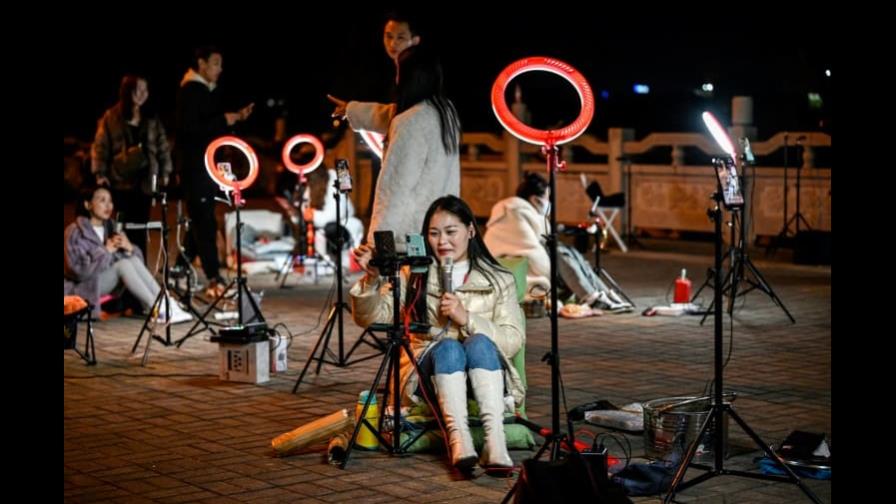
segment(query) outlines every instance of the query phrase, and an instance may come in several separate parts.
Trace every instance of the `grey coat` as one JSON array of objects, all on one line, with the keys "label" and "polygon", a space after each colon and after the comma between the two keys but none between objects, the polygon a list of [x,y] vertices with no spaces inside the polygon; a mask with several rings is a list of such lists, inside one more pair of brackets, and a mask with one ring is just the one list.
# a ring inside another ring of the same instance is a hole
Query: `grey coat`
[{"label": "grey coat", "polygon": [[[89,218],[80,215],[73,223],[66,227],[64,234],[64,295],[79,295],[92,305],[94,317],[100,314],[99,298],[99,277],[101,273],[109,268],[120,259],[127,257],[127,253],[120,251],[110,254],[91,226]],[[113,226],[111,221],[105,221],[104,225],[107,237],[113,232]],[[134,254],[143,259],[142,253],[138,247],[134,247]]]}]

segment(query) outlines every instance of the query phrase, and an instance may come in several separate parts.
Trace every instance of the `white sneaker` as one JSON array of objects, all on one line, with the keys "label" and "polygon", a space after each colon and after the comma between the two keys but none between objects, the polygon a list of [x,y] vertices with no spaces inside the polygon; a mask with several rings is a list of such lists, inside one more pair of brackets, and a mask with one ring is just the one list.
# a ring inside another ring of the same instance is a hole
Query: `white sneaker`
[{"label": "white sneaker", "polygon": [[607,295],[610,300],[626,307],[633,307],[633,305],[625,300],[618,294],[612,290],[608,290]]},{"label": "white sneaker", "polygon": [[611,313],[620,313],[632,310],[632,306],[625,303],[618,303],[611,300],[608,296],[606,292],[600,292],[597,297],[593,305],[598,308]]},{"label": "white sneaker", "polygon": [[[189,321],[193,319],[192,314],[188,311],[184,310],[177,302],[172,299],[170,299],[171,312],[170,323],[175,324]],[[160,304],[158,311],[157,322],[163,322],[168,321],[169,317],[166,316],[164,299]]]}]

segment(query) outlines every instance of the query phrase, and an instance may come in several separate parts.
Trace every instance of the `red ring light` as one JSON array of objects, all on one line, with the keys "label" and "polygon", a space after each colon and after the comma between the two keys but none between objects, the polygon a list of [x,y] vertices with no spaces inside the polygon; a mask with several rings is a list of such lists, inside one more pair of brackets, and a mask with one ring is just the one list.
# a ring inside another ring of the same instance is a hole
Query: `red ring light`
[{"label": "red ring light", "polygon": [[[208,145],[205,155],[205,164],[208,174],[218,185],[222,191],[227,192],[233,191],[237,185],[240,190],[245,190],[253,184],[258,175],[258,159],[253,149],[246,142],[235,136],[223,136],[214,140]],[[248,158],[249,164],[249,173],[245,179],[239,181],[233,180],[219,169],[214,159],[214,155],[218,148],[225,145],[229,145],[239,150]]]},{"label": "red ring light", "polygon": [[[499,75],[492,88],[491,97],[494,112],[501,125],[519,139],[528,143],[539,145],[558,145],[572,141],[583,133],[593,118],[595,105],[592,91],[585,77],[571,66],[554,58],[542,57],[531,57],[521,59],[507,66]],[[550,72],[564,78],[574,86],[579,95],[582,106],[579,116],[570,124],[558,130],[538,130],[523,123],[511,113],[504,96],[508,83],[521,74],[537,70]]]},{"label": "red ring light", "polygon": [[[324,148],[322,142],[317,138],[310,134],[297,134],[288,140],[284,145],[282,152],[282,160],[285,167],[291,171],[299,175],[310,173],[314,170],[322,163],[324,156]],[[293,148],[300,143],[309,143],[315,148],[315,154],[312,160],[305,164],[297,164],[292,161],[290,154]]]},{"label": "red ring light", "polygon": [[381,159],[383,158],[384,135],[373,131],[372,131],[362,129],[358,131],[365,142],[374,154]]}]

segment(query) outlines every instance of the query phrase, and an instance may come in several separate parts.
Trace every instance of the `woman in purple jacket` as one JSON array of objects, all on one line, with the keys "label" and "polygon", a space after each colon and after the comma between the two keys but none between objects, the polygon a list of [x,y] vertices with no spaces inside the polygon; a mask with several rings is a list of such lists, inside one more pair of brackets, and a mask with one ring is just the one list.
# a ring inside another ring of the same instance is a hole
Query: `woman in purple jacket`
[{"label": "woman in purple jacket", "polygon": [[[80,214],[64,231],[64,295],[72,294],[81,296],[93,306],[94,315],[99,315],[99,297],[124,287],[139,300],[145,311],[150,309],[159,293],[160,287],[144,264],[142,251],[130,242],[125,234],[116,229],[111,217],[113,209],[112,197],[109,189],[103,186],[96,186],[84,191],[78,210]],[[183,310],[172,298],[170,303],[172,313],[171,322],[176,323],[191,320],[193,315]],[[160,304],[159,315],[164,319],[165,303]]]}]

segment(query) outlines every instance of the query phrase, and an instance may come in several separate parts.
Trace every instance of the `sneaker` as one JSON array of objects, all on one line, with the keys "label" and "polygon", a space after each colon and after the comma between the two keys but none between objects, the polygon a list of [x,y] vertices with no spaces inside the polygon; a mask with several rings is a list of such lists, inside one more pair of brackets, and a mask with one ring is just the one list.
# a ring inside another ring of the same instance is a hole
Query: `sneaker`
[{"label": "sneaker", "polygon": [[[176,324],[193,320],[193,315],[188,311],[184,310],[177,302],[172,299],[170,301],[171,314],[170,321],[171,324]],[[162,322],[169,321],[169,317],[166,316],[165,303],[161,302],[156,319],[157,322]]]},{"label": "sneaker", "polygon": [[632,306],[630,302],[625,301],[619,294],[612,290],[608,290],[607,295],[610,300],[616,303],[628,306]]},{"label": "sneaker", "polygon": [[600,292],[597,296],[595,301],[592,304],[592,306],[611,313],[621,313],[633,311],[633,307],[627,303],[618,303],[611,300],[606,292]]}]

